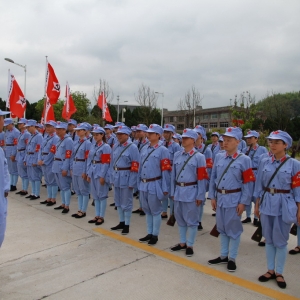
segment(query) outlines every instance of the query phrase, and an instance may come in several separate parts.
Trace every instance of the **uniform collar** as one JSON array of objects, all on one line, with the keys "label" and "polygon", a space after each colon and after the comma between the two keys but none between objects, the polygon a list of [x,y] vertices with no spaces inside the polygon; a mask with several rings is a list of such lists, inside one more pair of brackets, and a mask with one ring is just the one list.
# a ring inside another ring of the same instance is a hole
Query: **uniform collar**
[{"label": "uniform collar", "polygon": [[[287,155],[283,156],[279,161],[280,163],[281,163],[287,159]],[[272,159],[272,163],[275,161],[277,161],[279,160],[276,160],[275,156],[273,154]]]},{"label": "uniform collar", "polygon": [[189,154],[191,156],[195,153],[195,149],[193,147],[193,149],[188,152],[187,153],[184,149],[182,153],[183,154]]},{"label": "uniform collar", "polygon": [[218,146],[219,144],[219,142],[215,142],[217,143],[212,143],[213,146]]},{"label": "uniform collar", "polygon": [[80,143],[82,143],[86,140],[86,136],[85,138],[79,140]]},{"label": "uniform collar", "polygon": [[[252,149],[256,151],[259,145],[258,144],[254,144],[256,145],[252,146],[251,151]],[[250,148],[250,147],[249,145],[248,148],[248,152]]]},{"label": "uniform collar", "polygon": [[148,142],[147,138],[146,138],[140,143],[144,144]]},{"label": "uniform collar", "polygon": [[97,145],[98,147],[102,146],[103,142],[102,140],[101,142],[97,143]]},{"label": "uniform collar", "polygon": [[148,147],[156,149],[159,147],[159,143],[155,144],[157,145],[151,146],[150,143]]},{"label": "uniform collar", "polygon": [[119,145],[125,147],[129,144],[128,140],[124,143]]},{"label": "uniform collar", "polygon": [[203,146],[203,143],[196,148],[200,150],[201,150]]},{"label": "uniform collar", "polygon": [[230,157],[230,154],[229,156],[227,152],[225,152],[225,158],[232,158],[234,160],[238,157],[239,153],[239,151],[236,152],[232,155]]}]

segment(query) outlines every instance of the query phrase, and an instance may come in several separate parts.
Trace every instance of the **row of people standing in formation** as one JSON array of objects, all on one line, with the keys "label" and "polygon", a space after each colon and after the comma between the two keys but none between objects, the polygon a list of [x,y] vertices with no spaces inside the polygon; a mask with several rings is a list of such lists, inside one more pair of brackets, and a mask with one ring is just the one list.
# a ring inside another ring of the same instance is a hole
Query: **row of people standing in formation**
[{"label": "row of people standing in formation", "polygon": [[[202,218],[206,192],[216,213],[217,229],[220,233],[220,257],[208,261],[209,264],[227,264],[228,271],[235,271],[240,238],[243,231],[242,224],[251,222],[251,206],[255,203],[255,217],[253,223],[257,226],[260,218],[266,245],[268,272],[258,278],[261,282],[276,279],[278,285],[284,288],[286,284],[282,275],[285,263],[289,233],[292,221],[300,223],[299,195],[300,177],[300,163],[286,154],[286,150],[291,147],[292,140],[288,133],[279,130],[271,133],[268,137],[270,151],[256,143],[260,133],[253,130],[248,131],[244,142],[241,129],[237,127],[229,127],[221,137],[217,132],[212,133],[212,144],[205,146],[206,130],[199,125],[192,129],[185,129],[181,137],[176,133],[174,126],[167,123],[163,128],[155,123],[147,127],[144,123],[130,129],[123,123],[102,127],[96,124],[80,123],[70,119],[68,123],[50,121],[45,124],[45,131],[42,135],[38,130],[36,120],[19,119],[18,125],[20,132],[14,127],[12,119],[8,118],[3,121],[6,128],[3,144],[9,170],[11,190],[15,190],[18,176],[22,178],[22,190],[17,193],[33,200],[40,199],[40,184],[43,173],[46,182],[48,198],[40,203],[50,206],[55,205],[58,187],[60,191],[62,204],[54,208],[66,215],[69,211],[72,184],[78,199],[78,212],[71,216],[78,218],[85,218],[90,193],[95,202],[95,218],[88,222],[103,225],[109,188],[114,185],[114,198],[120,222],[110,230],[121,230],[124,235],[128,234],[133,206],[133,191],[139,191],[140,208],[132,212],[146,215],[147,235],[138,240],[153,245],[157,244],[162,219],[167,217],[168,203],[178,222],[180,242],[171,248],[171,251],[185,250],[187,256],[193,256],[193,247],[197,231],[202,229]],[[291,255],[300,253],[298,228],[298,247],[290,251]],[[28,181],[31,181],[32,193],[28,195]],[[246,208],[246,219],[241,222],[241,215]]]}]

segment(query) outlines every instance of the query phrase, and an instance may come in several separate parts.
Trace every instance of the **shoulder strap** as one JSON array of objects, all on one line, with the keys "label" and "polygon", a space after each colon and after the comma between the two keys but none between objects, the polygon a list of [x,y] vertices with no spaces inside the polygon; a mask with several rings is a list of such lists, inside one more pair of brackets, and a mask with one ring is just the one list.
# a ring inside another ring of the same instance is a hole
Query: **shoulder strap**
[{"label": "shoulder strap", "polygon": [[76,156],[76,155],[82,145],[84,144],[86,140],[85,140],[81,143],[80,144],[76,150],[74,156],[75,158]]},{"label": "shoulder strap", "polygon": [[116,167],[116,165],[121,156],[133,143],[130,143],[129,145],[124,148],[118,157],[115,163],[114,167]]},{"label": "shoulder strap", "polygon": [[232,159],[232,160],[228,165],[221,176],[217,185],[216,189],[218,189],[219,185],[225,174],[228,170],[229,168],[233,163],[235,161],[241,156],[243,155],[241,152],[235,160]]},{"label": "shoulder strap", "polygon": [[159,146],[158,147],[153,149],[147,156],[144,160],[141,166],[142,168],[144,164],[150,155],[157,149],[161,147],[161,145]]},{"label": "shoulder strap", "polygon": [[259,145],[256,149],[255,151],[254,149],[252,156],[251,155],[251,160],[252,160],[256,152],[259,147]]},{"label": "shoulder strap", "polygon": [[188,162],[197,152],[196,150],[193,155],[188,158],[180,170],[176,178],[176,182],[177,181],[181,173]]},{"label": "shoulder strap", "polygon": [[203,149],[202,153],[203,155],[207,147],[207,145],[205,145],[204,149]]},{"label": "shoulder strap", "polygon": [[[286,160],[283,161],[277,168],[271,177],[266,187],[264,188],[269,188],[270,185],[272,181],[273,180],[280,169],[290,158],[291,157],[287,157]],[[266,191],[267,190],[265,190],[262,196],[260,202],[260,206],[263,202],[263,199],[265,195]]]}]

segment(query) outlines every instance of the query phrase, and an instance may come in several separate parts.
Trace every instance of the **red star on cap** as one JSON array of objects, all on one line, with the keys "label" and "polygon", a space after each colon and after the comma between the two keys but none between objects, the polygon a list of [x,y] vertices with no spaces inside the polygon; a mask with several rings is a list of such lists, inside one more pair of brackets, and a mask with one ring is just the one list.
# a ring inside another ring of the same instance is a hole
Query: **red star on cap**
[{"label": "red star on cap", "polygon": [[185,128],[183,132],[186,133],[187,131]]},{"label": "red star on cap", "polygon": [[251,134],[251,131],[248,131],[247,134]]},{"label": "red star on cap", "polygon": [[232,130],[231,126],[230,128],[227,129],[228,132],[231,132]]},{"label": "red star on cap", "polygon": [[279,134],[279,131],[274,131],[273,134]]},{"label": "red star on cap", "polygon": [[153,125],[150,125],[150,128],[153,128]]},{"label": "red star on cap", "polygon": [[166,129],[167,128],[170,126],[166,125]]}]

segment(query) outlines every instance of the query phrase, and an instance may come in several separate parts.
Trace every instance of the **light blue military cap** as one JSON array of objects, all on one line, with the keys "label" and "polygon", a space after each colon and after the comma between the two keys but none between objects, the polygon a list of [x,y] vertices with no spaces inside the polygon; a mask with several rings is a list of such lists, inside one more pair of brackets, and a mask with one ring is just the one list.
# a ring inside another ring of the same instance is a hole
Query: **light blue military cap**
[{"label": "light blue military cap", "polygon": [[149,128],[145,125],[143,124],[139,124],[136,126],[136,130],[138,130],[146,132],[148,129]]},{"label": "light blue military cap", "polygon": [[151,124],[146,132],[151,133],[156,133],[160,135],[164,134],[163,133],[163,129],[160,125],[156,124]]},{"label": "light blue military cap", "polygon": [[95,133],[100,133],[105,134],[105,129],[103,128],[99,125],[98,126],[94,126],[92,131],[90,132]]},{"label": "light blue military cap", "polygon": [[10,111],[2,111],[0,108],[0,116],[4,116],[5,115],[10,114]]},{"label": "light blue military cap", "polygon": [[213,132],[212,131],[211,136],[215,135],[215,136],[219,137],[220,133],[219,135],[219,132]]},{"label": "light blue military cap", "polygon": [[27,120],[27,122],[25,126],[25,127],[36,126],[37,126],[37,121],[32,119],[28,119],[30,120]]},{"label": "light blue military cap", "polygon": [[123,133],[129,135],[131,134],[131,129],[125,125],[121,125],[123,126],[119,126],[117,131],[116,134],[121,133]]},{"label": "light blue military cap", "polygon": [[197,133],[201,134],[202,137],[206,135],[206,131],[205,128],[200,125],[197,125],[194,129]]},{"label": "light blue military cap", "polygon": [[[242,134],[241,130],[237,127],[228,127],[227,129],[226,127],[226,132],[222,135],[225,136],[234,137],[236,139],[240,141],[242,138]],[[219,138],[219,135],[218,136]]]},{"label": "light blue military cap", "polygon": [[131,131],[135,132],[136,130],[136,126],[131,126]]},{"label": "light blue military cap", "polygon": [[198,135],[197,131],[196,131],[193,129],[187,128],[183,130],[182,138],[186,138],[185,137],[194,139],[196,141],[198,139]]},{"label": "light blue military cap", "polygon": [[104,128],[104,129],[108,129],[113,130],[114,126],[113,128],[113,125],[109,124],[106,124]]},{"label": "light blue military cap", "polygon": [[175,133],[176,133],[175,126],[171,124],[165,124],[163,130],[164,131],[169,131]]},{"label": "light blue military cap", "polygon": [[59,121],[57,121],[56,129],[63,129],[67,130],[68,123]]},{"label": "light blue military cap", "polygon": [[114,126],[113,127],[113,128],[117,128],[121,126],[127,126],[122,122],[116,122]]},{"label": "light blue military cap", "polygon": [[77,121],[73,119],[69,119],[68,122],[68,124],[71,124],[77,126]]},{"label": "light blue military cap", "polygon": [[89,130],[89,126],[87,124],[83,123],[79,124],[76,128],[73,129],[76,130],[87,130],[85,131]]},{"label": "light blue military cap", "polygon": [[287,145],[287,149],[291,147],[292,145],[293,140],[291,136],[286,132],[284,131],[279,130],[271,132],[269,136],[265,138],[269,139],[274,140],[276,139],[284,141]]},{"label": "light blue military cap", "polygon": [[13,124],[13,119],[11,118],[5,118],[4,121],[4,126],[6,126],[10,124]]},{"label": "light blue military cap", "polygon": [[260,136],[258,132],[254,130],[250,130],[246,133],[248,134],[243,137],[247,138],[254,137],[258,138]]},{"label": "light blue military cap", "polygon": [[55,127],[57,126],[57,123],[55,121],[51,120],[49,120],[49,121],[45,123],[45,125],[49,125]]},{"label": "light blue military cap", "polygon": [[18,122],[18,124],[26,124],[27,120],[26,118],[20,118]]}]

